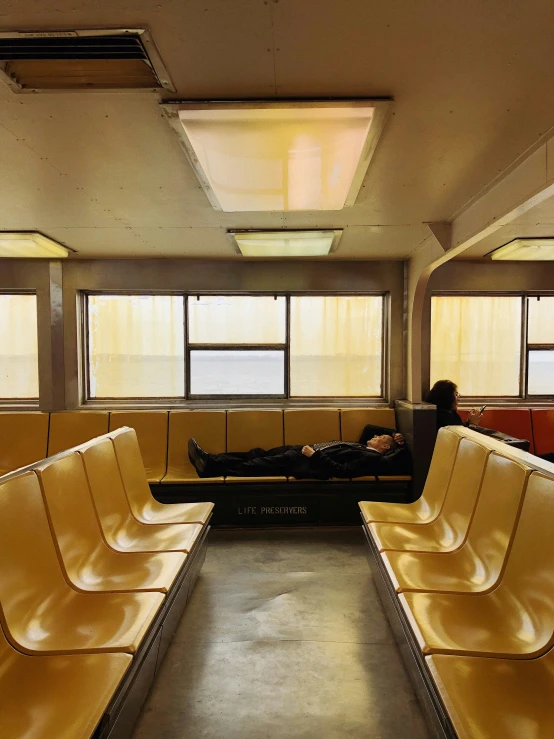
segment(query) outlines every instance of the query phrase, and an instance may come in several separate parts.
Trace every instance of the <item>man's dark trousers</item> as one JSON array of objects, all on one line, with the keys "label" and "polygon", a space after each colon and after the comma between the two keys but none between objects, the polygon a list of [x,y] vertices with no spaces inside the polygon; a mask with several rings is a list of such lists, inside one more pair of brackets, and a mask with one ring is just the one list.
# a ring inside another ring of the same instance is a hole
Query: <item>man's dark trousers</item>
[{"label": "man's dark trousers", "polygon": [[291,476],[297,474],[309,475],[309,458],[301,454],[303,446],[281,446],[267,450],[256,448],[247,452],[233,453],[209,454],[204,476],[210,477],[221,476],[234,476],[238,477],[259,476]]}]

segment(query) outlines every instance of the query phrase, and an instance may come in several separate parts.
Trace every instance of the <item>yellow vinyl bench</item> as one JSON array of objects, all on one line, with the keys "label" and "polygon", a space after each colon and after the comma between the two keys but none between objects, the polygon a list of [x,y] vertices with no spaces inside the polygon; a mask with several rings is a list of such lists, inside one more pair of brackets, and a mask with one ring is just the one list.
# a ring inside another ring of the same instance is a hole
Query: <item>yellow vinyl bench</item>
[{"label": "yellow vinyl bench", "polygon": [[[440,431],[422,504],[437,507],[437,480],[433,473],[441,467],[446,490],[441,510],[431,524],[422,523],[417,508],[411,511],[412,521],[379,523],[368,520],[369,506],[359,505],[365,516],[364,529],[371,553],[370,561],[379,593],[429,721],[440,736],[465,738],[474,737],[535,738],[550,735],[554,723],[550,715],[550,692],[553,686],[554,618],[554,465],[463,427],[450,427]],[[432,526],[439,537],[448,531],[444,544],[421,532]],[[507,705],[513,706],[514,722],[506,722]],[[460,439],[455,454],[451,454],[453,435]],[[527,682],[532,678],[535,695],[533,699]],[[471,500],[463,499],[464,487]],[[383,540],[396,546],[382,547]]]},{"label": "yellow vinyl bench", "polygon": [[168,461],[167,472],[159,484],[152,487],[155,497],[164,502],[192,501],[208,497],[216,503],[216,523],[241,525],[258,524],[318,524],[356,523],[360,490],[368,490],[374,499],[407,502],[410,492],[411,475],[353,480],[297,480],[291,477],[229,477],[199,478],[188,458],[187,443],[192,436],[207,452],[217,453],[248,450],[255,447],[268,448],[333,440],[358,441],[366,423],[395,428],[395,411],[391,409],[374,409],[302,408],[304,409],[195,410],[169,411]]},{"label": "yellow vinyl bench", "polygon": [[[140,458],[136,433],[124,428],[7,474],[0,481],[0,563],[0,691],[8,702],[0,713],[0,736],[61,737],[65,739],[84,739],[98,733],[104,738],[128,736],[172,636],[204,559],[212,504],[205,504],[202,523],[142,523],[134,518],[119,470],[119,463],[129,466]],[[142,491],[148,487],[142,461],[133,478]],[[126,441],[116,458],[113,436]],[[111,542],[108,535],[115,520],[121,528]],[[181,519],[187,519],[187,507],[181,506]]]},{"label": "yellow vinyl bench", "polygon": [[88,739],[99,723],[132,662],[131,655],[118,653],[28,656],[13,648],[0,627],[0,692],[2,696],[2,709],[0,713],[0,737],[26,737],[66,739]]},{"label": "yellow vinyl bench", "polygon": [[[134,429],[142,462],[138,479],[136,461],[126,464],[118,458],[118,463],[133,516],[141,523],[175,523],[185,505],[189,523],[203,523],[212,511],[202,503],[207,499],[218,503],[214,522],[227,524],[270,523],[357,523],[359,497],[370,497],[377,507],[380,501],[396,502],[399,511],[411,496],[411,475],[358,478],[354,480],[299,480],[283,477],[238,478],[234,477],[199,478],[188,458],[187,441],[192,436],[209,452],[241,451],[256,447],[269,448],[286,444],[301,444],[332,440],[357,441],[366,424],[395,428],[395,410],[388,408],[311,408],[271,409],[142,410],[91,410],[44,413],[27,412],[0,414],[0,472],[4,473],[40,460],[47,456],[74,448],[109,431],[116,445],[126,443],[117,440],[118,430],[129,427]],[[430,520],[438,511],[420,507],[422,520]],[[155,498],[145,489],[149,484]]]}]

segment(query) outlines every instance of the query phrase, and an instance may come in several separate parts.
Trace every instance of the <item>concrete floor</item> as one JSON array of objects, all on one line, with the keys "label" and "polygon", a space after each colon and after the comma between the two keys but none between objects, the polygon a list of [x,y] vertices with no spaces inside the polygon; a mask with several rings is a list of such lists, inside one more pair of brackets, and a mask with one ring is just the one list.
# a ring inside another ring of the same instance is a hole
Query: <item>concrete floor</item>
[{"label": "concrete floor", "polygon": [[135,731],[134,739],[344,739],[428,739],[429,735],[376,592],[365,556],[365,544],[360,527],[341,529],[212,530],[206,562]]}]

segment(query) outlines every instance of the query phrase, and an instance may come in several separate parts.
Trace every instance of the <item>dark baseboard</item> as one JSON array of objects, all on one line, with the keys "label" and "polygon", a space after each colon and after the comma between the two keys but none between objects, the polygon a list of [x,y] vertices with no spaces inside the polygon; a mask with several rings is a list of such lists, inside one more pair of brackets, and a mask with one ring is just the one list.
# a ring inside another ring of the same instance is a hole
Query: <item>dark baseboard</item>
[{"label": "dark baseboard", "polygon": [[91,739],[128,739],[132,734],[134,727],[166,652],[190,596],[206,555],[208,531],[210,527],[206,524],[200,537],[189,554],[176,580],[168,593],[156,618],[142,642],[122,682],[104,714]]},{"label": "dark baseboard", "polygon": [[402,503],[410,501],[410,483],[406,481],[354,482],[316,481],[318,482],[276,483],[177,485],[151,485],[153,495],[160,502],[168,504],[174,503],[212,501],[215,505],[211,525],[243,526],[300,525],[359,525],[359,502],[363,500]]},{"label": "dark baseboard", "polygon": [[363,527],[368,547],[367,552],[368,562],[373,575],[375,584],[407,670],[412,682],[433,739],[457,739],[457,735],[446,711],[408,621],[403,611],[393,585],[380,557],[378,550],[373,541],[369,527],[364,522]]}]

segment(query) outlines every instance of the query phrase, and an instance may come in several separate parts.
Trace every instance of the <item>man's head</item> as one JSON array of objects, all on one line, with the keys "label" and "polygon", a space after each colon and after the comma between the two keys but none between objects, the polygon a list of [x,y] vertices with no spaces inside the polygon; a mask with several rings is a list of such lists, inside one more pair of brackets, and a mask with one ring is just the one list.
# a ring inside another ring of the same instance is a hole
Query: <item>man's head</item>
[{"label": "man's head", "polygon": [[397,445],[392,436],[386,434],[381,435],[377,435],[373,437],[367,441],[367,447],[382,454],[386,454],[388,452],[393,451],[397,449]]}]

